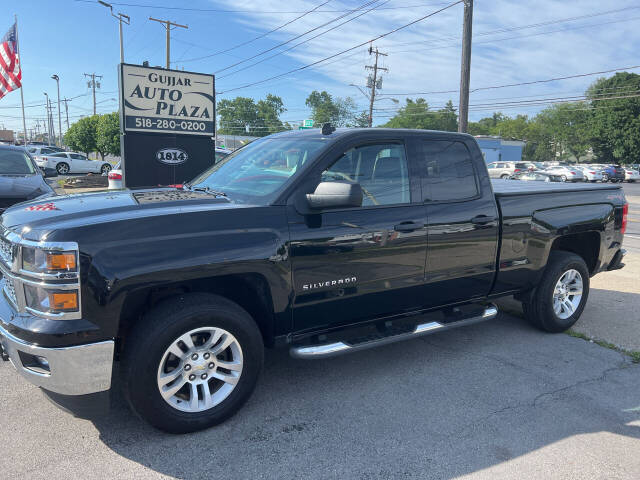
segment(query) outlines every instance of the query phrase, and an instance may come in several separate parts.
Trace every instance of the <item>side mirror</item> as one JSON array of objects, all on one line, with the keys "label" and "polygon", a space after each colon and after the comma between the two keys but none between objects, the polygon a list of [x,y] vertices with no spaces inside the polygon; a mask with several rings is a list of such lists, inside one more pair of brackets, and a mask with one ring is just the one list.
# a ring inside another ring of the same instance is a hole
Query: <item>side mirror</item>
[{"label": "side mirror", "polygon": [[320,182],[313,194],[307,194],[306,197],[309,207],[314,210],[319,210],[335,208],[361,207],[363,199],[363,194],[361,186],[357,183],[339,182]]}]

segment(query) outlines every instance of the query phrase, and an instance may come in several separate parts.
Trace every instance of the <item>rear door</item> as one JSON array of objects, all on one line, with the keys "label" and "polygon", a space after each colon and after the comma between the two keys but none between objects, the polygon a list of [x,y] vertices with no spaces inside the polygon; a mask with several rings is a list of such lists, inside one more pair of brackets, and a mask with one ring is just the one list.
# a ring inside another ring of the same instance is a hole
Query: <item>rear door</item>
[{"label": "rear door", "polygon": [[460,137],[450,137],[450,139],[421,139],[417,147],[421,169],[425,206],[425,213],[428,220],[428,246],[425,278],[427,283],[425,307],[433,307],[485,297],[490,291],[495,274],[499,220],[497,206],[481,154],[472,141],[460,141]]},{"label": "rear door", "polygon": [[350,142],[327,154],[298,194],[312,193],[319,182],[344,181],[360,183],[365,193],[362,207],[328,210],[304,216],[290,203],[288,213],[291,240],[290,253],[294,287],[293,318],[295,331],[315,330],[417,310],[422,306],[422,299],[427,242],[425,212],[420,193],[419,177],[407,154],[406,141],[401,135],[381,141],[377,134],[377,140]]}]

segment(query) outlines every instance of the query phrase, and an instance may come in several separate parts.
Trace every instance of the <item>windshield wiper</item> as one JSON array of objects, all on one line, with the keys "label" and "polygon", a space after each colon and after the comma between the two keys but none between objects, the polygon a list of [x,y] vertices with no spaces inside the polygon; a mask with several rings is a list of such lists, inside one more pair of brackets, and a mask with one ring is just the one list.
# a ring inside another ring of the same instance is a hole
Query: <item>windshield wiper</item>
[{"label": "windshield wiper", "polygon": [[190,184],[184,184],[184,187],[190,189],[188,190],[196,192],[195,191],[207,193],[216,196],[228,197],[226,193],[214,190],[207,186],[197,186],[199,187],[188,185]]}]

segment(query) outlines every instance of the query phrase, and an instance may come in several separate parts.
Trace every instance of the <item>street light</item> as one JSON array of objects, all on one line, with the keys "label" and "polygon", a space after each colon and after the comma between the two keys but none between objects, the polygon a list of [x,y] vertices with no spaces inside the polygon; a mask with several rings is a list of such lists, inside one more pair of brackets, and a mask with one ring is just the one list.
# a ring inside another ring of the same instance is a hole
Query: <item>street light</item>
[{"label": "street light", "polygon": [[60,140],[60,146],[62,146],[62,136],[61,119],[60,98],[59,78],[58,75],[54,74],[51,78],[55,80],[57,84],[57,93],[58,113],[58,117],[59,129],[58,133]]},{"label": "street light", "polygon": [[101,0],[98,0],[98,3],[110,9],[111,16],[119,20],[119,28],[120,50],[120,63],[124,63],[123,37],[123,32],[122,28],[123,18],[125,24],[130,25],[130,17],[122,13],[118,12],[117,15],[113,13],[113,6],[110,4]]}]

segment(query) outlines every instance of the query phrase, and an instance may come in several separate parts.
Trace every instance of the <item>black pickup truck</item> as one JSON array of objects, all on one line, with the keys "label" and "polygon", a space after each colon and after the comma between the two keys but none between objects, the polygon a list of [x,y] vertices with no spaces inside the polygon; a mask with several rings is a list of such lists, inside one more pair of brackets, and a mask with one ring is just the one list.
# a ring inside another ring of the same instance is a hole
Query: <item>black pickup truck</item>
[{"label": "black pickup truck", "polygon": [[535,326],[550,332],[564,331],[578,319],[587,300],[591,275],[620,267],[627,208],[620,186],[553,184],[496,180],[492,186],[479,148],[472,136],[442,132],[387,129],[327,129],[287,132],[259,139],[221,161],[189,184],[163,188],[112,191],[58,197],[18,204],[2,214],[0,249],[1,288],[0,333],[3,354],[27,380],[47,390],[66,395],[81,395],[110,390],[113,374],[121,377],[124,393],[135,412],[155,426],[169,432],[188,432],[212,426],[233,415],[251,395],[262,367],[264,347],[288,346],[293,357],[307,359],[328,357],[490,319],[498,313],[491,300],[512,294],[523,303],[526,316]]}]

